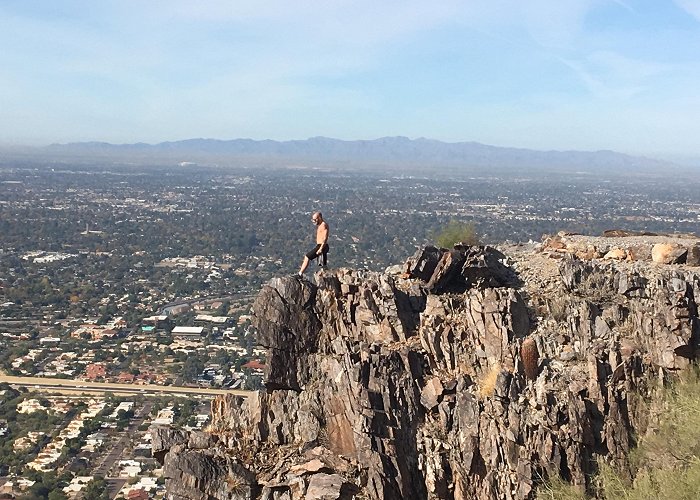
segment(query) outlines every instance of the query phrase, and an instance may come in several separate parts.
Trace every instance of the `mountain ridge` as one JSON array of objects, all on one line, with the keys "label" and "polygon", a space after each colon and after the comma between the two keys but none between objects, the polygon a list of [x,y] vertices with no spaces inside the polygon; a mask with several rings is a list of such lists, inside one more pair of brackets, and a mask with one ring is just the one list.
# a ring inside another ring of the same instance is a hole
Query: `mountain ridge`
[{"label": "mountain ridge", "polygon": [[404,136],[390,136],[367,140],[346,140],[317,136],[302,140],[279,141],[270,139],[261,140],[242,138],[226,140],[206,138],[196,138],[150,144],[142,142],[129,144],[115,144],[99,141],[52,144],[40,149],[45,153],[80,156],[161,158],[208,161],[221,160],[242,160],[322,162],[332,165],[373,164],[389,166],[410,165],[457,167],[533,168],[578,169],[596,171],[615,169],[622,171],[657,171],[662,168],[677,167],[671,162],[621,153],[610,150],[585,151],[573,150],[542,150],[488,145],[473,141],[447,142],[421,137],[414,140]]}]

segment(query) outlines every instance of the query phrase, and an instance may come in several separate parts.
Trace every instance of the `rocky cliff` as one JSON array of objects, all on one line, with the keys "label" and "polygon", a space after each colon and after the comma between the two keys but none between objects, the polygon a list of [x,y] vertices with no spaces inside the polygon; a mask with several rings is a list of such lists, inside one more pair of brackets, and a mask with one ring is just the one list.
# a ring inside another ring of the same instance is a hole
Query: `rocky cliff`
[{"label": "rocky cliff", "polygon": [[556,259],[526,247],[503,249],[458,246],[449,251],[430,247],[421,250],[403,266],[380,273],[346,270],[321,272],[312,283],[295,277],[276,278],[262,288],[253,308],[259,342],[268,349],[265,390],[249,398],[223,397],[212,402],[213,423],[207,432],[189,434],[170,428],[154,428],[154,453],[163,462],[170,497],[179,499],[432,498],[533,499],[538,484],[554,475],[586,489],[599,458],[625,470],[628,451],[654,420],[654,390],[695,359],[699,344],[697,302],[700,297],[700,271],[687,265],[595,258],[586,261],[569,254]]}]

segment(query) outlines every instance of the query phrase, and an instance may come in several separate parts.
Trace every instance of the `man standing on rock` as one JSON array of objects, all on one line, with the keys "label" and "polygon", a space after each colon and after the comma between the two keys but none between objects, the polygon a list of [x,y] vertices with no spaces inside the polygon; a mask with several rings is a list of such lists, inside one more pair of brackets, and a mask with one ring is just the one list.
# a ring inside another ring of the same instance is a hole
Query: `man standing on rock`
[{"label": "man standing on rock", "polygon": [[317,226],[316,235],[316,246],[311,250],[305,254],[298,276],[302,276],[311,261],[319,257],[322,257],[322,261],[318,264],[325,268],[327,264],[327,255],[329,247],[328,245],[329,227],[321,213],[317,211],[312,214],[312,222]]}]

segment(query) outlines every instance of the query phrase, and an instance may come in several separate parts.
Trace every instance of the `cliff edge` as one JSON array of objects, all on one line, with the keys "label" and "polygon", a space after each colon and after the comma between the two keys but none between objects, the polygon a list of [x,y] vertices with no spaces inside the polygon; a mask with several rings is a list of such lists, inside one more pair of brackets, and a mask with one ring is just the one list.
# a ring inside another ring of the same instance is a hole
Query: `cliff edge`
[{"label": "cliff edge", "polygon": [[252,308],[259,342],[268,349],[264,390],[246,399],[228,396],[212,401],[212,425],[207,432],[188,433],[167,427],[153,427],[153,452],[163,462],[169,496],[176,499],[371,499],[436,498],[533,499],[538,484],[550,477],[561,477],[585,490],[600,458],[624,471],[635,437],[645,434],[655,418],[654,392],[696,357],[700,343],[697,304],[700,294],[700,269],[688,265],[599,258],[584,260],[570,253],[556,259],[525,246],[502,248],[456,246],[450,251],[427,246],[402,265],[382,273],[342,269],[317,273],[314,283],[294,277],[276,278],[263,287]]}]

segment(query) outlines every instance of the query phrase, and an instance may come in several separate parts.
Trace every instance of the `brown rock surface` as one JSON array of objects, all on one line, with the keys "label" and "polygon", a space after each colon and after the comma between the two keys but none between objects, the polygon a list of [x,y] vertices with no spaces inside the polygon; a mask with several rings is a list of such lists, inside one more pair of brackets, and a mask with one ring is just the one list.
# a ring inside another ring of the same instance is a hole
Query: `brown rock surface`
[{"label": "brown rock surface", "polygon": [[[245,400],[229,396],[214,400],[209,438],[163,428],[154,433],[154,455],[163,461],[169,495],[175,499],[263,498],[269,499],[337,498],[404,499],[532,499],[543,478],[560,476],[585,490],[599,459],[624,467],[633,437],[647,433],[650,403],[660,382],[688,366],[699,348],[697,302],[700,297],[700,274],[684,266],[651,266],[643,262],[563,259],[555,260],[520,245],[501,252],[485,247],[458,247],[447,253],[434,248],[420,251],[404,267],[413,278],[363,271],[325,271],[316,285],[290,277],[276,279],[263,287],[254,305],[254,316],[260,342],[268,348],[267,390]],[[533,344],[539,356],[534,378],[530,368]]]},{"label": "brown rock surface", "polygon": [[668,264],[685,263],[687,255],[688,249],[678,244],[664,243],[657,243],[652,248],[651,253],[652,261],[657,263]]},{"label": "brown rock surface", "polygon": [[[576,234],[560,233],[554,236],[544,236],[540,250],[552,257],[558,257],[564,254],[574,255],[582,260],[591,260],[600,258],[617,260],[650,261],[666,264],[683,264],[688,258],[688,264],[694,266],[700,265],[700,238],[694,235],[683,234],[671,235],[662,235],[646,232],[635,232],[619,230],[604,231],[603,236],[589,236]],[[651,252],[655,248],[656,258]]]},{"label": "brown rock surface", "polygon": [[531,337],[527,337],[523,342],[521,346],[521,357],[526,377],[531,380],[535,380],[539,371],[539,352],[535,340]]},{"label": "brown rock surface", "polygon": [[620,248],[613,248],[606,253],[603,257],[603,259],[608,260],[621,260],[626,259],[628,255],[626,251]]}]

